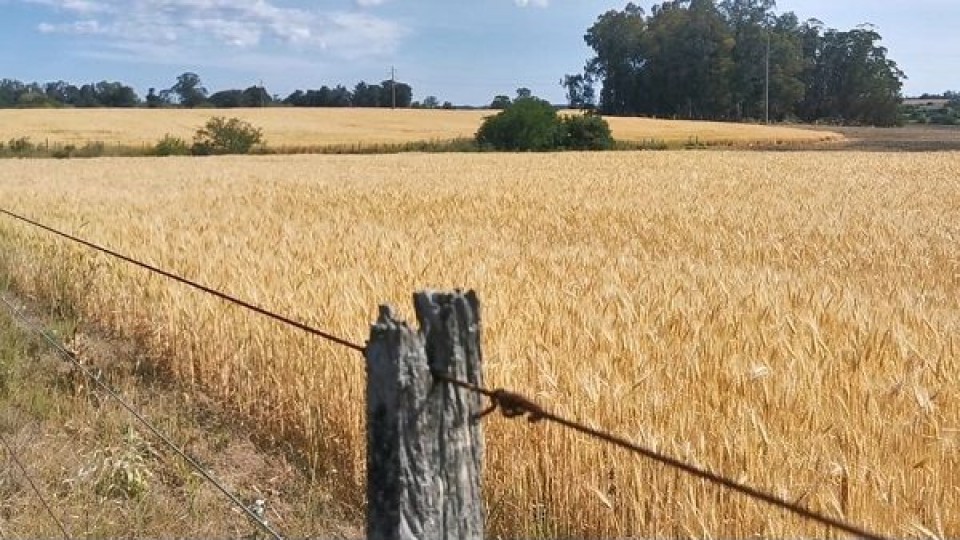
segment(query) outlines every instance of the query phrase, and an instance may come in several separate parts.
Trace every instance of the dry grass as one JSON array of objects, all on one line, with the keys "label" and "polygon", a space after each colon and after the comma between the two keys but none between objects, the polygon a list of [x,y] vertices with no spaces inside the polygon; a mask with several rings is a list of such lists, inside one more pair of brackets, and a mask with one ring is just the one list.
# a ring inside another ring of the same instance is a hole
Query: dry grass
[{"label": "dry grass", "polygon": [[[361,342],[380,302],[391,302],[409,314],[409,294],[420,287],[476,287],[485,309],[486,374],[491,385],[523,389],[553,409],[616,431],[643,444],[896,537],[960,537],[960,284],[960,154],[658,153],[616,154],[320,156],[146,160],[12,161],[0,162],[0,200],[9,207]],[[0,239],[19,288],[77,304],[87,318],[122,332],[134,333],[184,382],[268,426],[304,450],[340,502],[362,506],[363,367],[355,355],[99,256],[78,253],[6,219],[0,222]],[[828,531],[553,427],[492,418],[487,425],[486,493],[492,533],[513,537],[827,537]]]},{"label": "dry grass", "polygon": [[[393,143],[473,137],[484,117],[496,113],[491,111],[402,110],[366,109],[309,109],[270,108],[266,109],[195,110],[89,109],[33,110],[0,110],[0,142],[27,135],[35,142],[55,144],[83,144],[91,141],[136,146],[154,144],[167,133],[190,141],[197,129],[214,115],[242,118],[263,129],[268,145],[296,147],[305,146]],[[707,122],[675,121],[634,118],[609,118],[615,137],[629,141],[655,140],[673,143],[697,140],[703,143],[758,143],[814,141],[840,137],[836,135],[793,128]]]},{"label": "dry grass", "polygon": [[[101,390],[52,351],[27,328],[17,323],[0,303],[0,433],[14,451],[56,517],[73,538],[199,538],[250,537],[256,527],[219,492]],[[255,443],[247,427],[230,421],[218,406],[202,396],[189,396],[154,376],[149,360],[128,343],[88,333],[73,320],[60,318],[44,330],[63,338],[86,368],[98,374],[130,403],[207,468],[248,505],[258,498],[267,502],[267,519],[277,528],[292,537],[315,536],[335,532],[344,512],[323,485],[310,483],[282,453]],[[4,538],[59,538],[61,532],[32,489],[26,477],[7,455],[7,448],[0,448],[3,459],[0,469],[0,530]],[[5,300],[21,303],[0,290]],[[44,319],[33,323],[46,326]]]}]

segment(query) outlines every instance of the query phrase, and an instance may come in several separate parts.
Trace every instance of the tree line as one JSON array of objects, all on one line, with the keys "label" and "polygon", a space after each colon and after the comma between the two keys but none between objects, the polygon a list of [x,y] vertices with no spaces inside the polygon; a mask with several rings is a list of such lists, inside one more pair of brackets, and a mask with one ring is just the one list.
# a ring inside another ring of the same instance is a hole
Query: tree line
[{"label": "tree line", "polygon": [[[230,89],[210,93],[196,73],[188,72],[180,75],[171,87],[159,90],[151,87],[143,100],[131,86],[118,82],[105,81],[77,86],[66,81],[25,83],[14,79],[0,79],[0,108],[89,107],[146,107],[150,108],[171,107],[195,108],[200,107],[224,108],[281,106],[308,107],[389,107],[408,108],[413,107],[434,108],[440,106],[436,97],[429,96],[421,102],[413,102],[413,88],[408,84],[387,79],[379,84],[371,84],[361,81],[350,89],[339,84],[332,88],[325,85],[318,89],[296,90],[284,98],[270,93],[261,85],[254,85],[244,89]],[[448,108],[453,106],[448,102],[443,105]]]},{"label": "tree line", "polygon": [[952,125],[960,125],[960,91],[947,91],[938,95],[934,95],[926,93],[913,99],[904,102],[903,113],[907,122],[917,124]]},{"label": "tree line", "polygon": [[693,119],[734,120],[759,119],[816,121],[893,126],[899,119],[903,73],[879,43],[882,37],[870,24],[843,31],[829,28],[816,18],[801,22],[794,13],[776,14],[776,0],[673,0],[654,5],[649,14],[635,4],[601,14],[583,38],[594,51],[581,74],[567,75],[563,80],[571,106],[596,107],[605,114],[658,116]]}]

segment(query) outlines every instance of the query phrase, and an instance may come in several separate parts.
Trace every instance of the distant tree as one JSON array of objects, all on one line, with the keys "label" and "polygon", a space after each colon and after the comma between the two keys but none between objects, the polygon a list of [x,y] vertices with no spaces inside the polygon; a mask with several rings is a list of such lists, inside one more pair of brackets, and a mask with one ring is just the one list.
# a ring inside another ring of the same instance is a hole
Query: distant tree
[{"label": "distant tree", "polygon": [[215,107],[220,108],[232,108],[243,107],[243,91],[236,89],[217,91],[208,97],[208,102]]},{"label": "distant tree", "polygon": [[95,85],[96,102],[99,106],[119,108],[124,108],[135,107],[140,103],[140,99],[133,88],[118,82],[101,81]]},{"label": "distant tree", "polygon": [[486,117],[476,135],[476,140],[482,146],[488,146],[498,150],[513,151],[544,151],[556,148],[562,142],[563,130],[555,109],[549,102],[535,97],[524,97],[516,99],[510,106],[494,116]]},{"label": "distant tree", "polygon": [[197,74],[190,72],[186,72],[177,77],[177,82],[169,89],[169,93],[177,96],[179,104],[184,107],[193,108],[203,104],[206,100],[208,94],[207,89],[202,86],[202,82],[200,78]]},{"label": "distant tree", "polygon": [[291,106],[302,107],[305,99],[306,93],[302,90],[298,89],[293,92],[283,99],[283,103]]},{"label": "distant tree", "polygon": [[96,86],[92,84],[85,84],[80,87],[75,101],[72,105],[82,108],[91,108],[99,106],[100,104],[97,92]]},{"label": "distant tree", "polygon": [[508,96],[504,95],[496,95],[491,103],[489,108],[497,110],[502,110],[508,108],[512,104],[512,100]]},{"label": "distant tree", "polygon": [[593,109],[595,106],[595,91],[592,82],[588,76],[584,74],[578,74],[576,75],[566,75],[560,84],[566,89],[566,97],[570,108],[583,109]]},{"label": "distant tree", "polygon": [[2,79],[0,82],[0,107],[12,107],[16,105],[20,96],[25,90],[25,85],[21,81],[12,79]]},{"label": "distant tree", "polygon": [[156,89],[151,87],[148,91],[145,101],[148,108],[157,108],[162,107],[169,104],[168,100],[165,99],[156,93]]},{"label": "distant tree", "polygon": [[[879,44],[880,36],[872,27],[862,26],[850,31],[827,29],[816,19],[801,25],[795,13],[775,14],[775,0],[671,0],[652,5],[649,16],[638,4],[630,3],[622,10],[611,10],[599,16],[583,38],[596,54],[586,63],[584,77],[600,84],[599,109],[606,114],[641,114],[710,119],[763,118],[767,105],[774,120],[795,116],[808,120],[831,118],[842,122],[887,125],[897,121],[897,112],[904,75]],[[582,79],[570,75],[562,83],[568,90],[569,102],[581,103]]]},{"label": "distant tree", "polygon": [[324,85],[319,89],[315,91],[307,91],[307,99],[309,106],[326,107],[331,107],[335,106],[333,98],[333,91],[328,86]]},{"label": "distant tree", "polygon": [[60,103],[50,99],[45,94],[32,89],[20,94],[17,100],[16,106],[20,108],[50,108],[59,106]]},{"label": "distant tree", "polygon": [[889,126],[898,124],[901,99],[902,80],[906,77],[896,63],[886,57],[887,50],[876,43],[882,39],[872,27],[862,26],[850,31],[824,30],[819,21],[809,21],[803,28],[804,55],[808,66],[803,75],[807,90],[799,109],[801,118],[808,120],[828,118],[847,123]]},{"label": "distant tree", "polygon": [[422,104],[423,108],[430,109],[434,109],[439,107],[440,103],[437,97],[432,95],[424,98],[423,102]]},{"label": "distant tree", "polygon": [[517,99],[527,98],[532,97],[532,92],[529,88],[521,87],[516,90]]},{"label": "distant tree", "polygon": [[413,93],[410,85],[400,82],[395,83],[391,80],[386,80],[380,83],[381,91],[380,103],[382,107],[392,107],[394,95],[393,90],[395,84],[396,90],[396,107],[401,108],[407,108],[411,106]]},{"label": "distant tree", "polygon": [[46,96],[51,100],[67,105],[74,105],[79,94],[79,89],[75,86],[65,81],[50,82],[44,86]]},{"label": "distant tree", "polygon": [[451,110],[455,108],[454,104],[450,101],[444,101],[442,105],[442,109],[449,110]]},{"label": "distant tree", "polygon": [[272,98],[265,88],[261,86],[254,85],[243,90],[241,97],[241,107],[265,107],[271,104]]},{"label": "distant tree", "polygon": [[355,107],[377,107],[381,106],[382,88],[378,85],[369,85],[361,80],[355,87],[354,86],[352,104]]},{"label": "distant tree", "polygon": [[684,3],[660,5],[648,19],[643,53],[648,59],[639,77],[639,88],[647,91],[632,98],[633,108],[641,112],[655,111],[672,116],[701,119],[709,118],[720,119],[728,117],[732,102],[732,74],[734,65],[732,57],[733,39],[729,29],[712,0],[693,0]]},{"label": "distant tree", "polygon": [[349,107],[353,101],[353,96],[347,88],[341,85],[338,85],[331,90],[329,106],[336,107]]},{"label": "distant tree", "polygon": [[647,22],[644,9],[631,2],[622,11],[610,10],[601,15],[587,31],[584,37],[585,42],[595,51],[595,56],[586,63],[585,72],[588,77],[601,83],[599,102],[600,109],[607,114],[624,114],[637,113],[644,109],[649,111],[650,107],[645,107],[637,101],[644,94],[643,89],[644,78],[642,72],[649,62],[645,53],[647,38]]}]

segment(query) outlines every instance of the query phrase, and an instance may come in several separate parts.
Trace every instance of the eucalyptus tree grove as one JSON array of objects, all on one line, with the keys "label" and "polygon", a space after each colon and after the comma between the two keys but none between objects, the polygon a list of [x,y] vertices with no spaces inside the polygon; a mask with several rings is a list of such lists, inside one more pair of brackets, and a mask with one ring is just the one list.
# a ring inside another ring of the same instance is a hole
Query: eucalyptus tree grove
[{"label": "eucalyptus tree grove", "polygon": [[801,119],[807,121],[826,119],[843,123],[889,125],[896,124],[904,74],[887,55],[887,50],[878,44],[882,39],[876,28],[865,24],[846,32],[833,29],[814,19],[802,23],[793,12],[777,14],[775,0],[673,0],[654,5],[648,13],[634,2],[600,15],[583,37],[596,55],[587,61],[583,75],[568,75],[563,82],[573,105],[585,107],[584,96],[594,98],[592,84],[599,84],[599,109],[606,114],[637,114],[700,119]]}]

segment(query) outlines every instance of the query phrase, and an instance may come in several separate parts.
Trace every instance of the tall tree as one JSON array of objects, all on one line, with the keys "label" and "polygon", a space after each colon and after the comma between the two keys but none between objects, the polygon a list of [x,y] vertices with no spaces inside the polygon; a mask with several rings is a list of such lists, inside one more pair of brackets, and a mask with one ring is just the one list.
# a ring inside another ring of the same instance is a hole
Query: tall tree
[{"label": "tall tree", "polygon": [[394,105],[394,98],[396,107],[401,108],[408,108],[411,106],[413,94],[411,86],[402,82],[390,80],[385,80],[380,83],[381,92],[380,103],[382,107],[390,107]]},{"label": "tall tree", "polygon": [[241,107],[265,107],[271,104],[272,100],[271,96],[263,86],[255,85],[244,89],[241,94]]},{"label": "tall tree", "polygon": [[169,89],[170,93],[177,96],[181,106],[191,108],[201,105],[205,102],[208,94],[207,89],[202,86],[201,78],[196,74],[189,71],[178,76],[176,83]]},{"label": "tall tree", "polygon": [[800,107],[801,117],[806,120],[828,118],[847,123],[881,125],[889,126],[897,124],[901,98],[902,80],[906,78],[895,62],[886,57],[887,49],[877,44],[882,38],[872,26],[863,25],[849,31],[824,30],[820,21],[808,21],[803,28],[804,53],[807,67],[803,75],[807,93]]},{"label": "tall tree", "polygon": [[356,107],[380,107],[382,90],[379,85],[369,85],[361,80],[354,88],[352,105]]},{"label": "tall tree", "polygon": [[236,89],[230,89],[216,92],[210,95],[208,99],[209,103],[218,108],[232,108],[243,107],[243,91]]},{"label": "tall tree", "polygon": [[0,107],[11,107],[15,106],[21,94],[23,93],[25,85],[21,81],[13,79],[2,79],[0,82]]},{"label": "tall tree", "polygon": [[903,74],[886,55],[886,49],[877,45],[881,37],[869,26],[845,32],[823,29],[823,24],[813,20],[801,25],[794,13],[775,14],[775,0],[668,0],[652,6],[649,16],[637,5],[630,3],[622,11],[612,10],[601,15],[583,37],[596,55],[587,62],[584,74],[564,78],[571,103],[580,102],[584,81],[595,80],[601,85],[599,104],[601,112],[609,114],[645,114],[710,119],[763,118],[768,105],[771,118],[780,119],[795,115],[808,120],[831,117],[850,122],[884,124],[895,121]]},{"label": "tall tree", "polygon": [[101,81],[95,85],[96,102],[98,106],[124,108],[135,107],[139,104],[140,100],[133,88],[118,82]]},{"label": "tall tree", "polygon": [[731,75],[731,97],[734,108],[733,116],[737,118],[751,117],[762,118],[764,113],[766,66],[768,47],[771,42],[771,28],[774,15],[772,11],[775,6],[775,0],[723,0],[719,5],[721,12],[726,19],[734,39],[732,54],[734,65]]},{"label": "tall tree", "polygon": [[732,52],[734,41],[720,13],[712,0],[678,0],[673,2],[665,2],[654,9],[648,23],[648,61],[645,68],[653,109],[659,113],[688,118],[726,118],[732,101],[730,80],[733,69]]},{"label": "tall tree", "polygon": [[510,97],[506,95],[496,95],[492,101],[489,107],[491,109],[498,110],[502,110],[507,108],[513,103]]},{"label": "tall tree", "polygon": [[579,109],[593,109],[595,106],[595,91],[592,80],[585,74],[567,75],[560,83],[566,90],[566,95],[569,107]]},{"label": "tall tree", "polygon": [[647,23],[643,9],[631,2],[621,11],[611,10],[601,15],[587,31],[584,37],[585,42],[595,51],[595,57],[589,60],[585,68],[586,76],[601,82],[600,105],[602,112],[610,114],[625,114],[638,112],[637,95],[640,91],[640,73],[647,61],[644,48],[644,41]]}]

